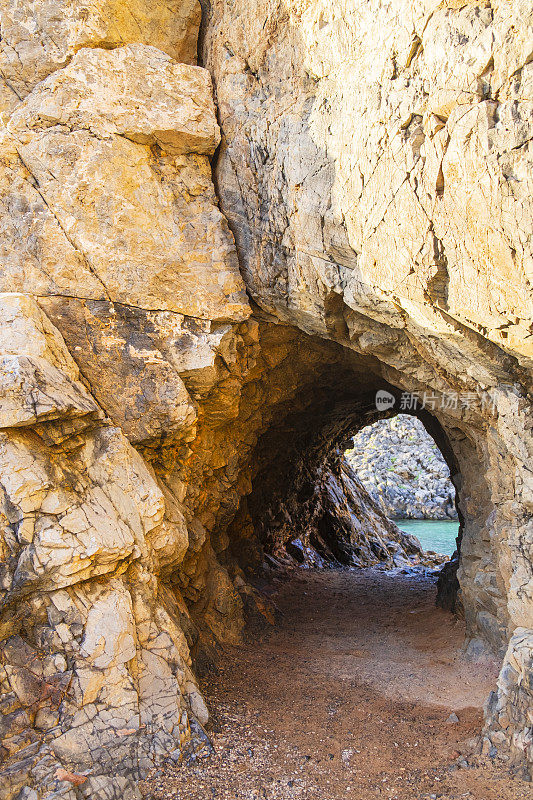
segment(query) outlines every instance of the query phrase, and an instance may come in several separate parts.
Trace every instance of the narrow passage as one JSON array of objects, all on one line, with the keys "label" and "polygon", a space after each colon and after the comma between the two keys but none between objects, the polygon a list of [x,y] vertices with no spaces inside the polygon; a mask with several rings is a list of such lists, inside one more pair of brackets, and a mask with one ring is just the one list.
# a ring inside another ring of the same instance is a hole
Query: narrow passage
[{"label": "narrow passage", "polygon": [[219,672],[202,685],[212,716],[210,731],[215,753],[193,757],[188,764],[157,771],[143,786],[148,798],[186,800],[300,800],[437,800],[532,800],[531,785],[511,778],[504,765],[474,751],[482,720],[482,708],[499,669],[496,661],[470,662],[461,653],[464,637],[463,623],[434,605],[434,579],[424,576],[393,575],[370,569],[358,571],[297,571],[280,584],[273,597],[281,612],[279,625],[244,646],[229,649],[221,660]]}]

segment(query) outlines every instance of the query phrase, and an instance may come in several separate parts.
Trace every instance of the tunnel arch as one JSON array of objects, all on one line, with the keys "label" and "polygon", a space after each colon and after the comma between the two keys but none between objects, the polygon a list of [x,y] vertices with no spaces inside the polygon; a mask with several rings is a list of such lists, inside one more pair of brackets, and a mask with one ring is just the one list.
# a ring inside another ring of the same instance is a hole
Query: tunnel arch
[{"label": "tunnel arch", "polygon": [[[257,599],[241,563],[260,561],[262,548],[297,516],[331,450],[379,388],[394,392],[467,392],[473,406],[440,410],[427,420],[456,458],[462,535],[458,580],[472,656],[486,648],[506,655],[487,710],[490,743],[533,767],[533,627],[531,315],[527,271],[531,256],[527,227],[528,107],[521,101],[530,78],[529,49],[508,47],[510,32],[529,26],[531,9],[521,2],[479,11],[479,3],[444,3],[428,21],[422,4],[356,3],[322,12],[319,2],[203,2],[202,32],[197,53],[199,7],[195,1],[183,4],[184,47],[177,47],[168,5],[155,3],[144,19],[117,19],[117,31],[109,32],[109,3],[105,0],[86,19],[42,13],[7,2],[5,68],[21,91],[4,93],[2,275],[0,331],[3,377],[1,577],[0,695],[10,718],[0,751],[8,756],[9,798],[55,793],[57,769],[92,772],[85,786],[66,790],[95,798],[138,797],[128,782],[196,738],[207,715],[190,661],[200,642],[240,642],[246,606]],[[51,714],[34,714],[45,694]],[[452,73],[459,82],[454,93],[442,81]],[[38,46],[24,46],[31,28]]]},{"label": "tunnel arch", "polygon": [[[423,388],[406,376],[394,371],[376,357],[357,353],[336,342],[303,333],[291,326],[261,323],[261,356],[242,387],[238,416],[214,435],[221,449],[227,449],[231,470],[231,482],[225,467],[203,474],[208,489],[201,498],[214,506],[210,520],[205,503],[201,510],[201,524],[209,529],[213,557],[234,580],[236,575],[245,578],[261,567],[265,553],[271,553],[310,523],[316,491],[331,475],[349,439],[362,427],[399,412],[402,393],[409,389],[422,394]],[[504,583],[487,532],[495,512],[487,479],[487,461],[482,420],[476,420],[477,428],[457,414],[453,416],[418,408],[415,413],[436,443],[447,462],[456,491],[462,555],[446,568],[439,583],[439,604],[466,616],[468,637],[474,651],[486,650],[500,653],[505,642],[507,620]],[[203,563],[205,589],[188,594],[188,587],[181,582],[185,596],[192,601],[193,614],[208,620],[217,639],[235,640],[243,629],[242,612],[233,604],[226,618],[212,607],[220,603],[220,585],[209,588],[209,567]],[[380,412],[376,407],[376,394],[381,389],[395,397],[395,408]],[[198,469],[205,449],[190,458]],[[186,575],[190,567],[186,556],[183,571]]]}]

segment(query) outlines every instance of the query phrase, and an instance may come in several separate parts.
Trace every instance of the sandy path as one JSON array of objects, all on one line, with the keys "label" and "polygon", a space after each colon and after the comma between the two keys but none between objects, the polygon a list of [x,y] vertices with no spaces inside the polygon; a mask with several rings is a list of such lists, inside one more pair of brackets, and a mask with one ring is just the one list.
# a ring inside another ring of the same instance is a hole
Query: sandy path
[{"label": "sandy path", "polygon": [[[458,766],[462,755],[470,753],[482,719],[481,709],[497,673],[497,663],[489,661],[474,664],[461,657],[464,629],[452,616],[434,607],[435,584],[427,578],[394,577],[372,570],[358,571],[300,572],[284,583],[274,599],[282,612],[280,624],[259,640],[227,652],[219,673],[203,686],[212,714],[213,755],[197,758],[187,765],[160,770],[145,786],[149,798],[262,800],[373,800],[459,800],[533,800],[532,785],[512,778],[500,763],[474,756]],[[458,715],[459,723],[446,722],[452,711]]]}]

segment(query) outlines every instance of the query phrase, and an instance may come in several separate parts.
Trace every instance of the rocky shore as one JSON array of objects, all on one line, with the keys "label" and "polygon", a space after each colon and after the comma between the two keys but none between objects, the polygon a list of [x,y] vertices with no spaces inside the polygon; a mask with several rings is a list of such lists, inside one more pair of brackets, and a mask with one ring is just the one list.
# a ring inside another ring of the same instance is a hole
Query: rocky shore
[{"label": "rocky shore", "polygon": [[451,481],[448,467],[437,446],[420,421],[414,416],[400,414],[391,419],[384,419],[362,429],[353,439],[353,448],[347,451],[347,458],[361,482],[386,516],[391,519],[458,519],[455,504],[455,489]]}]

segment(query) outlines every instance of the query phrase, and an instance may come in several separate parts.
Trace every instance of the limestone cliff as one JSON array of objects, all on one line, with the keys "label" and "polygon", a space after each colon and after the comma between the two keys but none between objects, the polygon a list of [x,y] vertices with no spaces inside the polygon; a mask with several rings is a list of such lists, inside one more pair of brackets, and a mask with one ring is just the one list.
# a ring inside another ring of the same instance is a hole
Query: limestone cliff
[{"label": "limestone cliff", "polygon": [[[205,3],[198,65],[199,3],[41,0],[30,3],[2,0],[1,14],[0,271],[0,510],[0,649],[2,800],[62,797],[71,800],[138,797],[135,780],[163,758],[176,759],[201,736],[208,714],[194,679],[192,658],[206,642],[239,641],[254,592],[248,581],[266,551],[275,552],[331,455],[357,430],[379,418],[375,392],[387,391],[398,407],[402,390],[434,398],[416,411],[438,443],[457,488],[462,540],[458,578],[472,652],[485,646],[505,659],[487,714],[488,735],[519,764],[533,763],[531,672],[533,633],[531,312],[532,10],[525,0],[483,2],[268,0]],[[339,544],[337,511],[327,526],[330,543]]]},{"label": "limestone cliff", "polygon": [[364,428],[356,434],[346,456],[357,475],[385,515],[391,519],[458,519],[455,504],[455,488],[450,480],[449,469],[437,446],[420,421],[414,416],[401,414],[391,419],[384,419]]}]

